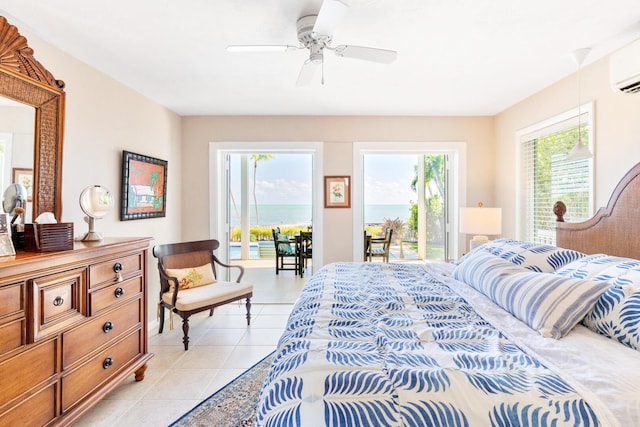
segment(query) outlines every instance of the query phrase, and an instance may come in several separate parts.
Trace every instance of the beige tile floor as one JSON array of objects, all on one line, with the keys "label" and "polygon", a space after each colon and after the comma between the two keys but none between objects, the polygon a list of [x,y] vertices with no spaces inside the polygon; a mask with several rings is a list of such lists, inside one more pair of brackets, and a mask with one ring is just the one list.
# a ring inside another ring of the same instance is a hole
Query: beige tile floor
[{"label": "beige tile floor", "polygon": [[157,329],[149,330],[149,351],[155,355],[149,362],[144,381],[136,383],[132,376],[125,381],[76,422],[73,426],[136,426],[167,426],[273,351],[285,325],[292,306],[311,273],[310,268],[302,279],[291,270],[275,275],[275,260],[236,261],[246,267],[243,283],[252,283],[254,287],[251,325],[246,327],[245,304],[233,303],[216,308],[213,316],[209,317],[207,311],[190,317],[190,343],[188,352],[183,349],[181,319],[174,315],[174,329],[170,330],[167,318],[164,334],[157,334]]},{"label": "beige tile floor", "polygon": [[205,312],[191,317],[190,342],[189,350],[185,352],[182,343],[182,332],[180,319],[174,315],[174,329],[169,331],[168,322],[162,335],[150,330],[149,349],[154,356],[149,362],[144,381],[136,383],[132,376],[119,386],[76,422],[74,426],[167,426],[274,350],[293,304],[256,304],[252,306],[252,325],[246,326],[244,304],[233,303],[216,309],[212,318]]},{"label": "beige tile floor", "polygon": [[238,262],[246,267],[243,283],[252,283],[254,287],[251,327],[246,325],[244,304],[233,303],[216,309],[212,318],[206,312],[190,317],[190,348],[185,353],[182,343],[181,319],[174,315],[174,329],[169,331],[168,318],[163,334],[157,334],[157,329],[149,330],[149,351],[155,355],[149,362],[144,381],[136,383],[131,376],[77,421],[73,426],[116,426],[120,427],[167,426],[274,350],[293,305],[311,274],[311,267],[306,270],[304,278],[294,275],[294,271],[283,271],[275,275],[275,260],[253,260]]}]

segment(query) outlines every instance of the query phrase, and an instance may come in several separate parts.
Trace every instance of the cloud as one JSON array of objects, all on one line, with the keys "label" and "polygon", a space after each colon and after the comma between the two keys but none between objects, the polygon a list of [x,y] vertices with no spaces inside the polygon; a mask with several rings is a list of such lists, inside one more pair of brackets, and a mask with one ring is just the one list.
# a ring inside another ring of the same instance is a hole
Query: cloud
[{"label": "cloud", "polygon": [[392,181],[375,179],[369,176],[365,177],[364,196],[365,204],[409,204],[409,201],[417,199],[417,194],[411,190],[410,183],[405,180],[396,179]]},{"label": "cloud", "polygon": [[312,204],[312,187],[310,182],[305,182],[287,179],[277,179],[274,181],[258,180],[256,184],[256,194],[258,199],[258,203],[269,204]]}]

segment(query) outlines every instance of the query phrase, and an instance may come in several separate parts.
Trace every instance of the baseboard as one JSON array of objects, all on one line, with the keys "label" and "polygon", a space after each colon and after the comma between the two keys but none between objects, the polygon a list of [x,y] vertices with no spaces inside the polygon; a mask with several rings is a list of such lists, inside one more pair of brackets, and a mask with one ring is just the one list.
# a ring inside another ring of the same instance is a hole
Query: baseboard
[{"label": "baseboard", "polygon": [[150,321],[148,321],[148,330],[147,334],[149,337],[158,334],[158,331],[159,323],[158,319],[154,319]]}]

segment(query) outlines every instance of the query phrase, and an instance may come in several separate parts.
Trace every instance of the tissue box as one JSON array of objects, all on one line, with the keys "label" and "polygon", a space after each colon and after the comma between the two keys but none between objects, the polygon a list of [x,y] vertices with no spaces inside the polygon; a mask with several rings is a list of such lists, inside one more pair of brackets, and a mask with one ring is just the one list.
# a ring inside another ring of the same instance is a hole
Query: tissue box
[{"label": "tissue box", "polygon": [[39,224],[36,223],[32,224],[25,224],[25,240],[24,245],[26,251],[37,252],[46,252],[68,250],[73,249],[74,236],[73,227],[73,223],[55,223]]}]

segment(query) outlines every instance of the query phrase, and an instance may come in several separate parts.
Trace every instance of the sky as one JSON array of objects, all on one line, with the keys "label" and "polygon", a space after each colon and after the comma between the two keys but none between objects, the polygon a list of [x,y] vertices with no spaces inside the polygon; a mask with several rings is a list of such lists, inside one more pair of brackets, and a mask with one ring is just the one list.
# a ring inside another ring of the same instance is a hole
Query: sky
[{"label": "sky", "polygon": [[[272,159],[263,160],[258,162],[256,185],[256,196],[259,204],[312,204],[312,198],[312,154],[303,154],[274,153]],[[366,204],[407,204],[411,201],[416,201],[417,195],[409,188],[415,173],[416,156],[405,154],[400,155],[378,154],[366,155],[364,164],[365,182],[364,192]],[[231,186],[234,197],[238,198],[240,194],[240,155],[231,155]],[[253,162],[250,163],[249,188],[253,189]]]}]

